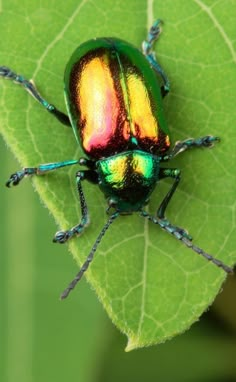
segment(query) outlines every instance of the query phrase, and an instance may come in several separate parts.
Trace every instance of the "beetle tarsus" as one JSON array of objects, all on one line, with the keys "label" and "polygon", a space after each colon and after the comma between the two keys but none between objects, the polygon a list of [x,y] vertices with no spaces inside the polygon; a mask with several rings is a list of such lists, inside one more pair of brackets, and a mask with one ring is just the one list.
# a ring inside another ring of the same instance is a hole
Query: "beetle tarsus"
[{"label": "beetle tarsus", "polygon": [[68,239],[72,236],[69,233],[69,231],[58,231],[55,235],[53,239],[53,242],[56,243],[63,244],[68,241]]},{"label": "beetle tarsus", "polygon": [[9,188],[12,186],[14,186],[18,185],[21,180],[24,177],[19,176],[19,174],[17,173],[15,173],[11,175],[8,181],[7,181],[5,185]]},{"label": "beetle tarsus", "polygon": [[220,142],[220,138],[215,136],[209,136],[211,135],[204,137],[202,139],[202,146],[207,147],[211,147],[213,146],[215,142]]}]

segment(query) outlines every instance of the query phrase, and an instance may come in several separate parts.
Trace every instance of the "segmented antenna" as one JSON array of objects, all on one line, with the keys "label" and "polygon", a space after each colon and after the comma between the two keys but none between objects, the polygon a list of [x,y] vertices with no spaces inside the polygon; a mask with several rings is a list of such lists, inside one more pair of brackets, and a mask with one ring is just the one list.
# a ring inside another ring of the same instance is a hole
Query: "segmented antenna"
[{"label": "segmented antenna", "polygon": [[[169,223],[167,219],[160,219],[160,218],[149,215],[146,211],[141,211],[140,215],[146,218],[155,224],[156,224],[160,225],[162,229],[163,229],[174,236],[176,238],[184,243],[187,247],[191,249],[198,254],[202,256],[206,259],[211,262],[218,267],[223,269],[225,272],[230,274],[234,273],[233,269],[225,264],[221,261],[215,258],[211,255],[207,253],[202,249],[193,244],[191,240],[190,241],[188,237],[186,237],[186,233],[183,229],[178,229],[178,227],[173,226]],[[180,232],[183,231],[182,233]]]},{"label": "segmented antenna", "polygon": [[67,288],[63,291],[60,297],[61,299],[65,299],[69,294],[75,287],[76,285],[81,279],[85,271],[88,269],[89,265],[93,259],[95,253],[98,246],[106,232],[115,219],[119,216],[119,212],[115,212],[115,213],[111,215],[109,219],[104,226],[97,238],[92,248],[92,249],[77,275],[75,277],[70,283]]}]

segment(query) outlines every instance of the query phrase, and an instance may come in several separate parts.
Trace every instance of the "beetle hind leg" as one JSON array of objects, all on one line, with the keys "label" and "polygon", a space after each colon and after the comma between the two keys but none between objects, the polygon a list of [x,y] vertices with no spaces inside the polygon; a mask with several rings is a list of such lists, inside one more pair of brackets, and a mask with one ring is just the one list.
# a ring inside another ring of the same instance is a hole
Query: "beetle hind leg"
[{"label": "beetle hind leg", "polygon": [[43,106],[46,110],[52,114],[63,124],[69,126],[71,126],[71,124],[68,116],[64,113],[60,111],[52,104],[51,104],[43,98],[37,89],[33,81],[25,79],[22,75],[20,75],[14,72],[9,68],[4,66],[0,66],[0,77],[11,80],[17,84],[21,85],[27,92]]},{"label": "beetle hind leg", "polygon": [[164,83],[161,88],[162,97],[166,96],[169,92],[170,88],[170,84],[168,78],[166,74],[160,65],[157,61],[155,56],[155,52],[152,50],[154,42],[157,40],[161,32],[161,28],[160,26],[162,22],[160,19],[159,19],[154,22],[149,31],[147,37],[147,39],[143,41],[142,46],[142,51],[148,61],[152,67],[162,79]]}]

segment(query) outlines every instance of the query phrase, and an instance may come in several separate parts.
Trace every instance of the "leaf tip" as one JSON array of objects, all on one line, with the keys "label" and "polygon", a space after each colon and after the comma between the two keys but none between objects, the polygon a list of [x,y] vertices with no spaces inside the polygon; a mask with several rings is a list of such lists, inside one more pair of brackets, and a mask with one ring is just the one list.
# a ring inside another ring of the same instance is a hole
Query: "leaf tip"
[{"label": "leaf tip", "polygon": [[138,339],[135,337],[129,337],[128,340],[127,347],[126,345],[125,352],[128,352],[133,350],[139,347],[140,347],[138,343]]}]

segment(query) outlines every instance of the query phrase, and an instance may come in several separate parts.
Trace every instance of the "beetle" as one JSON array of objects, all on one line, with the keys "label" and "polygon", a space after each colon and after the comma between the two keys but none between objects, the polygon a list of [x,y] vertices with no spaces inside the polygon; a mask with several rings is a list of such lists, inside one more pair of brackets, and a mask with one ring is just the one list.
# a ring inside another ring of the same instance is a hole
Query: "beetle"
[{"label": "beetle", "polygon": [[[81,208],[81,219],[79,223],[66,231],[58,231],[52,241],[59,243],[64,243],[73,236],[82,234],[89,221],[88,208],[82,187],[82,181],[87,180],[100,188],[108,202],[107,212],[109,216],[79,272],[62,294],[61,299],[67,297],[86,271],[102,238],[109,227],[119,215],[136,212],[156,224],[182,242],[191,249],[228,273],[232,273],[233,269],[192,243],[192,238],[185,229],[172,225],[165,216],[166,209],[180,181],[180,169],[162,167],[161,164],[168,161],[185,150],[196,147],[210,147],[220,139],[210,135],[195,139],[190,138],[183,141],[178,141],[171,150],[169,132],[163,112],[163,98],[169,93],[170,87],[168,78],[156,59],[153,49],[153,44],[159,37],[161,30],[161,20],[157,19],[153,24],[142,46],[142,52],[131,44],[118,38],[99,38],[87,41],[78,47],[72,55],[65,69],[64,90],[68,116],[44,99],[38,91],[33,82],[16,73],[4,66],[0,66],[0,76],[9,79],[22,86],[49,112],[65,125],[72,126],[75,137],[87,157],[54,163],[41,164],[37,167],[25,168],[12,174],[6,184],[8,187],[17,185],[27,175],[41,175],[46,172],[67,166],[78,165],[88,168],[76,172],[76,182]],[[173,179],[173,184],[158,208],[154,217],[143,209],[159,181],[168,177]]]}]

